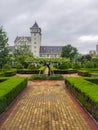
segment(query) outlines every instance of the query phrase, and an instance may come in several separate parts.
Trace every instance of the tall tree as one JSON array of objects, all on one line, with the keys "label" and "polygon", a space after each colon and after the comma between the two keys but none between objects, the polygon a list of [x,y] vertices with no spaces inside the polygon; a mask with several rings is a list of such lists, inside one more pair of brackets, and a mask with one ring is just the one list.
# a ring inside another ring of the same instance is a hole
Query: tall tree
[{"label": "tall tree", "polygon": [[78,52],[77,48],[74,47],[70,45],[67,45],[62,48],[61,56],[63,57],[70,58],[71,61],[78,53]]},{"label": "tall tree", "polygon": [[21,46],[15,50],[14,54],[15,58],[15,61],[20,63],[23,64],[24,64],[26,58],[33,57],[33,56],[32,52],[31,52],[29,47],[27,45],[23,45]]},{"label": "tall tree", "polygon": [[6,33],[3,29],[3,27],[0,27],[0,64],[1,68],[6,62],[7,64],[9,51],[8,44],[8,39],[6,35]]}]

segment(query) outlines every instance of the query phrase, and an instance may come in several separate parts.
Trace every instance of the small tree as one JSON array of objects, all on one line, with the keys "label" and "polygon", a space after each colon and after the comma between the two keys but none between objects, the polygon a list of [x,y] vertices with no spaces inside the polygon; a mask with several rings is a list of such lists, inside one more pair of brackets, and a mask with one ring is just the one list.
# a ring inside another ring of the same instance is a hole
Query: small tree
[{"label": "small tree", "polygon": [[7,63],[9,57],[8,56],[9,52],[8,45],[8,39],[6,35],[6,33],[7,32],[3,31],[3,27],[0,27],[0,63],[1,69],[3,65]]},{"label": "small tree", "polygon": [[24,46],[21,46],[15,50],[14,55],[15,61],[18,63],[20,63],[25,66],[25,60],[30,57],[33,57],[33,55],[30,50],[28,46],[26,45],[22,45]]},{"label": "small tree", "polygon": [[70,60],[73,60],[74,57],[76,57],[74,56],[78,54],[77,48],[74,47],[70,45],[67,45],[62,48],[61,56],[63,57],[70,58]]}]

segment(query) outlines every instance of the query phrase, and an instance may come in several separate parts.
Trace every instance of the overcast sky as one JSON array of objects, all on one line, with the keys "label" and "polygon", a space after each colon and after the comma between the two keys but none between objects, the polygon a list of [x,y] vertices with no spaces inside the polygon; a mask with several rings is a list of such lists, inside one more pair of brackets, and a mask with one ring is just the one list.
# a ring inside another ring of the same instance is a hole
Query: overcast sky
[{"label": "overcast sky", "polygon": [[9,39],[9,43],[10,45],[14,45],[14,41],[17,35],[18,36],[30,36],[30,27],[32,27],[35,21],[35,19],[39,26],[42,30],[42,45],[65,45],[70,44],[75,47],[77,47],[79,52],[84,54],[89,52],[89,50],[96,50],[96,44],[98,44],[98,0],[0,0],[0,25],[2,25],[4,29],[7,33],[7,35]]}]

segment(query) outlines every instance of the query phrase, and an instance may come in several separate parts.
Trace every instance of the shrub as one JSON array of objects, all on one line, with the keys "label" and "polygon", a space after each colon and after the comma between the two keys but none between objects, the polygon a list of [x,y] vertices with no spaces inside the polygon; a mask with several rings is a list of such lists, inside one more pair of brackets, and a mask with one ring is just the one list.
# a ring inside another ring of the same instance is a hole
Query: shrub
[{"label": "shrub", "polygon": [[23,77],[14,77],[10,78],[7,78],[9,79],[1,83],[0,84],[0,112],[1,114],[14,99],[26,86],[27,84],[27,78]]},{"label": "shrub", "polygon": [[70,62],[61,62],[63,63],[59,64],[57,68],[62,69],[67,69],[71,67],[71,66]]},{"label": "shrub", "polygon": [[27,69],[34,70],[36,68],[34,64],[29,64],[27,68]]},{"label": "shrub", "polygon": [[[77,77],[79,78],[73,77],[69,77],[71,78],[66,78],[65,81],[65,83],[68,88],[76,97],[85,108],[91,113],[94,118],[98,121],[98,85],[97,85],[94,83],[92,83],[96,81],[92,80],[92,82],[88,82],[91,80],[91,78],[87,78],[90,80],[88,81],[86,80],[88,79]],[[98,78],[95,79],[98,80]]]},{"label": "shrub", "polygon": [[94,68],[94,63],[90,61],[86,61],[83,66],[85,67],[83,68]]},{"label": "shrub", "polygon": [[3,69],[4,71],[12,69],[11,68],[11,66],[7,64],[6,63],[3,67]]},{"label": "shrub", "polygon": [[72,67],[73,69],[77,69],[81,68],[81,64],[78,62],[74,62],[76,63],[73,63]]},{"label": "shrub", "polygon": [[16,65],[17,70],[18,69],[24,69],[23,65],[19,63]]}]

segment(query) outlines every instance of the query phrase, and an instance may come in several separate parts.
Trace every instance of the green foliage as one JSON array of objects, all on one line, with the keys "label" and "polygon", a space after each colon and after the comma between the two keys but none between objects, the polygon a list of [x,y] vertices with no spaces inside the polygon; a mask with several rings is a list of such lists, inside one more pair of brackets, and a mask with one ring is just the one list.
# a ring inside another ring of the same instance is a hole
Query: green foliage
[{"label": "green foliage", "polygon": [[84,68],[94,68],[94,63],[91,61],[86,61],[83,65]]},{"label": "green foliage", "polygon": [[12,69],[11,68],[11,66],[7,64],[4,64],[3,69],[4,71]]},{"label": "green foliage", "polygon": [[70,58],[72,61],[74,59],[75,55],[79,54],[78,53],[77,48],[74,47],[70,45],[67,45],[62,48],[61,56],[63,57]]},{"label": "green foliage", "polygon": [[74,62],[72,66],[73,69],[77,69],[81,68],[81,64],[78,62]]},{"label": "green foliage", "polygon": [[[69,77],[65,79],[65,82],[68,88],[69,90],[70,88],[70,90],[82,104],[94,117],[98,122],[98,113],[97,115],[98,109],[98,85],[92,82],[97,82],[98,78],[92,80],[92,78],[87,78],[73,77]],[[88,80],[90,81],[87,81]]]},{"label": "green foliage", "polygon": [[3,77],[4,76],[4,72],[0,72],[0,77]]},{"label": "green foliage", "polygon": [[24,64],[25,67],[27,67],[27,65],[25,61],[26,59],[30,57],[33,58],[33,54],[31,52],[29,48],[30,47],[26,45],[22,45],[24,46],[21,46],[15,50],[14,55],[15,61],[18,63]]},{"label": "green foliage", "polygon": [[16,66],[17,69],[24,69],[23,65],[20,63],[19,62]]},{"label": "green foliage", "polygon": [[1,114],[14,99],[26,86],[27,84],[27,78],[21,77],[12,77],[14,78],[9,78],[9,79],[1,83],[0,84],[0,112]]},{"label": "green foliage", "polygon": [[41,68],[40,67],[37,63],[36,65],[34,64],[29,64],[27,68],[28,69],[32,70],[37,69]]},{"label": "green foliage", "polygon": [[7,80],[9,78],[5,77],[0,77],[0,83]]},{"label": "green foliage", "polygon": [[32,70],[28,69],[19,69],[18,68],[17,73],[22,74],[38,74],[39,72],[39,70],[37,69]]},{"label": "green foliage", "polygon": [[81,58],[81,62],[89,61],[93,60],[92,59],[91,55],[87,54],[88,55],[83,55]]},{"label": "green foliage", "polygon": [[8,77],[9,76],[13,76],[17,73],[16,69],[11,69],[9,70],[8,70],[4,72],[4,76]]},{"label": "green foliage", "polygon": [[56,67],[59,69],[67,69],[71,67],[71,66],[70,62],[62,62]]},{"label": "green foliage", "polygon": [[34,75],[29,79],[32,80],[63,80],[63,77],[60,75],[50,75],[50,76],[43,74],[39,74],[41,75]]},{"label": "green foliage", "polygon": [[6,35],[6,32],[4,32],[2,27],[0,27],[0,67],[2,68],[3,65],[6,64],[9,58],[9,54],[8,56],[9,53],[8,44],[8,39]]},{"label": "green foliage", "polygon": [[29,64],[27,68],[28,69],[32,70],[36,68],[34,64]]}]

